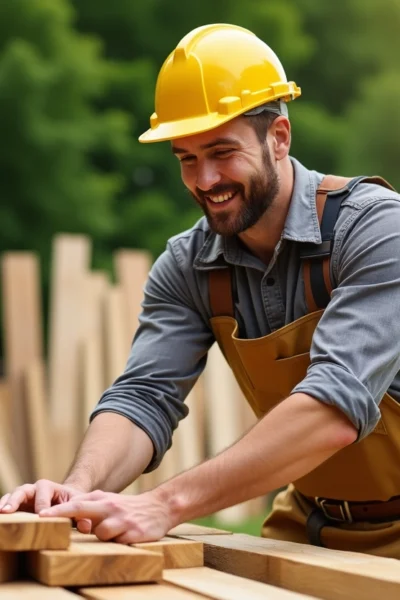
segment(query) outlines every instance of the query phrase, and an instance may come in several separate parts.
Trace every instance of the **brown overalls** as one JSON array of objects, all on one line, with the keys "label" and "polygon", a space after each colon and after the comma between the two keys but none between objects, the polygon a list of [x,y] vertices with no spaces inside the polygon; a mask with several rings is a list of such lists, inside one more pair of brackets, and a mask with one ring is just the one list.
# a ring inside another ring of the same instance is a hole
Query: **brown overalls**
[{"label": "brown overalls", "polygon": [[[271,514],[264,522],[262,536],[304,543],[319,543],[329,548],[357,551],[400,559],[400,404],[386,393],[380,403],[381,419],[374,431],[361,441],[343,449],[309,474],[294,482],[276,497]],[[310,282],[311,258],[304,261],[305,292],[310,313],[264,337],[253,339],[238,338],[238,324],[234,317],[230,273],[228,268],[211,271],[209,278],[211,311],[213,315],[210,321],[215,337],[247,400],[257,417],[261,418],[276,405],[290,395],[294,387],[305,378],[310,361],[309,354],[314,331],[323,312],[316,304]],[[327,175],[317,192],[317,208],[320,224],[328,191],[344,188],[350,180]],[[331,291],[329,272],[330,251],[321,254],[319,265],[323,271],[326,288]],[[311,527],[305,528],[311,512],[318,520],[321,516],[327,526],[322,527],[316,541]],[[391,187],[385,182],[375,179],[370,181]]]}]

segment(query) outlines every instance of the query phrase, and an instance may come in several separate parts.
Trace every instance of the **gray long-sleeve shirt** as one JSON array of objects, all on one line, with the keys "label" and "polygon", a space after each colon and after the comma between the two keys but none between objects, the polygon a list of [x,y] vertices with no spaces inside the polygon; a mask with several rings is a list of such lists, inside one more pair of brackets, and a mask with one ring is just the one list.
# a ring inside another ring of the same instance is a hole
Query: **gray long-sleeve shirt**
[{"label": "gray long-sleeve shirt", "polygon": [[[147,432],[154,445],[154,456],[146,471],[154,469],[170,446],[173,431],[188,412],[184,400],[205,366],[208,350],[215,340],[209,324],[208,270],[228,264],[232,265],[237,289],[235,310],[241,337],[249,339],[266,335],[307,313],[299,252],[303,242],[320,243],[321,239],[315,204],[315,192],[323,176],[292,159],[295,177],[292,199],[282,235],[268,267],[244,248],[236,238],[225,238],[210,231],[205,218],[200,219],[193,228],[170,239],[166,250],[153,265],[146,286],[140,321],[125,371],[102,396],[91,418],[104,411],[112,411],[125,416]],[[338,406],[356,427],[361,440],[373,430],[379,419],[379,402],[387,390],[400,401],[400,195],[377,185],[359,184],[343,203],[336,226],[331,265],[332,274],[336,285],[330,302],[314,333],[310,354],[311,364],[305,378],[292,392],[305,392],[325,403]]]}]

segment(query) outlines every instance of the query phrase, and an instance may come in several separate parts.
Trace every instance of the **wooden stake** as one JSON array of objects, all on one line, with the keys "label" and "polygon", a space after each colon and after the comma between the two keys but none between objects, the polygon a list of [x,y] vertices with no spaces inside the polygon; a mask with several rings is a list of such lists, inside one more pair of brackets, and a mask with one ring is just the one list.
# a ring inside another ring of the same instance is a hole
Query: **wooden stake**
[{"label": "wooden stake", "polygon": [[63,480],[74,456],[80,440],[77,428],[79,409],[78,403],[79,367],[79,348],[84,338],[85,322],[84,304],[85,300],[85,283],[90,257],[90,243],[88,237],[77,235],[62,235],[56,236],[54,242],[51,293],[49,359],[49,384],[51,429],[54,436],[53,448],[55,457],[53,478],[58,481]]},{"label": "wooden stake", "polygon": [[[106,293],[105,306],[106,365],[106,384],[108,388],[124,371],[128,357],[128,351],[126,343],[126,305],[124,301],[124,294],[121,286],[111,286]],[[132,494],[139,492],[139,487],[138,480],[129,485],[122,493]]]},{"label": "wooden stake", "polygon": [[[215,343],[209,351],[207,365],[204,373],[205,381],[205,392],[207,413],[207,426],[209,438],[209,449],[212,456],[217,454],[237,441],[243,433],[243,425],[241,421],[241,406],[239,402],[238,385],[217,344]],[[246,502],[217,512],[218,519],[222,522],[234,524],[240,522],[249,516],[249,510],[248,503]]]},{"label": "wooden stake", "polygon": [[12,400],[11,415],[11,422],[13,435],[12,444],[12,452],[19,470],[26,481],[30,481],[33,475],[30,452],[27,441],[27,423],[24,417],[25,413],[23,395],[23,373],[35,361],[43,358],[43,334],[42,327],[39,265],[37,256],[28,252],[9,252],[3,255],[2,266],[3,301],[3,326],[5,338],[5,363],[6,375],[9,380]]},{"label": "wooden stake", "polygon": [[85,309],[86,316],[84,338],[80,346],[80,403],[79,419],[77,426],[80,432],[80,436],[83,436],[89,424],[90,415],[100,398],[106,387],[106,349],[104,325],[105,321],[105,307],[107,292],[109,288],[109,283],[107,275],[101,272],[89,272],[85,282],[85,292],[86,296]]},{"label": "wooden stake", "polygon": [[127,319],[125,327],[125,332],[127,348],[130,348],[135,333],[138,326],[138,318],[141,311],[141,305],[144,295],[143,291],[151,265],[151,255],[147,252],[138,250],[122,249],[115,253],[114,258],[117,281],[123,291],[124,299],[127,309]]},{"label": "wooden stake", "polygon": [[24,374],[24,393],[29,441],[32,459],[33,479],[50,478],[53,470],[52,457],[49,435],[50,430],[47,404],[45,400],[45,380],[44,365],[42,360],[36,360],[27,368]]}]

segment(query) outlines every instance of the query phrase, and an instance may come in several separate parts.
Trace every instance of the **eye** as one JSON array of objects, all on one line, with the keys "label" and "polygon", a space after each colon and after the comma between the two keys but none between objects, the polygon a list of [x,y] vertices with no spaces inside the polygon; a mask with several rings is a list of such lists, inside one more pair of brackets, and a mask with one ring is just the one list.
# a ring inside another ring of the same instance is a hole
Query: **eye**
[{"label": "eye", "polygon": [[227,157],[232,153],[232,149],[226,149],[222,150],[218,150],[213,154],[218,158],[222,158]]},{"label": "eye", "polygon": [[194,162],[196,157],[192,155],[187,155],[189,156],[185,156],[181,158],[180,157],[180,162],[183,163],[187,163]]}]

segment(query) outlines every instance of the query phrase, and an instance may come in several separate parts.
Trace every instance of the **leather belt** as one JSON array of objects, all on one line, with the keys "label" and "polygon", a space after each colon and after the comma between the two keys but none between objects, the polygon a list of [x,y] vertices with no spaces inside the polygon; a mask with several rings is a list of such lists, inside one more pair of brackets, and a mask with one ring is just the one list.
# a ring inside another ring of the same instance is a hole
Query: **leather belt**
[{"label": "leather belt", "polygon": [[338,522],[347,523],[366,521],[374,521],[379,522],[392,521],[400,519],[400,496],[396,496],[386,501],[379,501],[361,502],[337,500],[318,497],[310,497],[302,495],[296,490],[299,495],[321,510],[327,519]]}]

